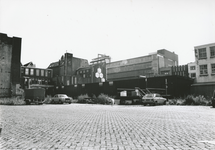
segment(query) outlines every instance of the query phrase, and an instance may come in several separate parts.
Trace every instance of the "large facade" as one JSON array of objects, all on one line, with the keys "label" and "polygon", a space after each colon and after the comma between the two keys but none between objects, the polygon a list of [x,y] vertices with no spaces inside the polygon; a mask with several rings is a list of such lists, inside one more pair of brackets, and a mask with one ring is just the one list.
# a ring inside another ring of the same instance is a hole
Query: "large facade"
[{"label": "large facade", "polygon": [[134,58],[123,60],[121,61],[111,62],[111,58],[108,56],[99,54],[97,58],[93,59],[93,60],[89,66],[79,68],[76,73],[77,75],[77,80],[78,80],[77,84],[81,84],[92,83],[110,81],[122,80],[135,79],[140,77],[138,76],[144,76],[148,78],[150,77],[161,76],[160,72],[161,68],[165,68],[165,67],[171,70],[172,70],[171,67],[179,65],[178,64],[178,55],[172,52],[162,49],[163,50],[159,50],[156,52],[145,56]]},{"label": "large facade", "polygon": [[21,64],[20,60],[21,54],[21,38],[15,37],[8,37],[7,34],[0,33],[0,97],[6,97],[19,94],[20,82],[20,68]]},{"label": "large facade", "polygon": [[50,88],[54,87],[52,81],[52,70],[50,69],[35,68],[37,67],[31,62],[26,64],[22,66],[21,67],[21,84],[23,88],[23,89],[34,88],[45,88],[47,91]]},{"label": "large facade", "polygon": [[215,43],[211,43],[211,44],[202,45],[194,47],[195,49],[195,63],[191,64],[190,65],[190,70],[195,69],[196,71],[195,84],[192,85],[192,92],[195,94],[201,94],[210,97],[215,89]]},{"label": "large facade", "polygon": [[78,69],[77,69],[76,73],[78,81],[77,84],[95,83],[102,82],[106,82],[107,80],[106,64],[111,62],[111,60],[110,56],[107,56],[102,54],[98,54],[98,57],[93,59],[90,63],[90,65],[85,67],[81,67]]},{"label": "large facade", "polygon": [[52,79],[56,88],[63,88],[64,86],[75,85],[77,84],[77,80],[76,71],[79,69],[77,68],[85,67],[89,66],[88,61],[85,59],[84,59],[73,57],[73,54],[69,53],[65,53],[60,59],[59,61],[52,63],[49,65],[48,69],[52,69],[53,71],[53,77]]},{"label": "large facade", "polygon": [[198,46],[195,47],[195,59],[197,66],[197,70],[196,75],[197,81],[198,83],[211,82],[215,82],[215,43],[211,43],[213,44],[210,44]]},{"label": "large facade", "polygon": [[160,69],[164,67],[168,67],[177,66],[178,64],[178,55],[173,52],[168,51],[164,49],[160,50],[157,51],[157,52],[150,54],[149,55],[136,58],[128,59],[125,60],[108,63],[106,67],[107,69],[107,80],[112,81],[117,80],[128,79],[132,79],[137,78],[141,75],[143,76],[150,77],[159,76],[160,74]]}]

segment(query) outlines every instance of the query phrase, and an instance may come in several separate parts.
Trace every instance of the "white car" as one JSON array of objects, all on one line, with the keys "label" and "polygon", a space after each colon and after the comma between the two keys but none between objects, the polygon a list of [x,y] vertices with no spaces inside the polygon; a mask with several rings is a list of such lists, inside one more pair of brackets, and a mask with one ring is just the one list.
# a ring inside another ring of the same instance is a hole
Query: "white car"
[{"label": "white car", "polygon": [[66,94],[55,94],[57,95],[53,95],[55,96],[51,98],[51,100],[52,98],[51,103],[56,103],[60,104],[67,103],[71,104],[72,100],[72,98],[67,96]]},{"label": "white car", "polygon": [[160,94],[154,93],[149,93],[151,94],[146,94],[142,99],[142,104],[145,105],[149,104],[150,105],[162,105],[166,104],[167,99],[162,97]]}]

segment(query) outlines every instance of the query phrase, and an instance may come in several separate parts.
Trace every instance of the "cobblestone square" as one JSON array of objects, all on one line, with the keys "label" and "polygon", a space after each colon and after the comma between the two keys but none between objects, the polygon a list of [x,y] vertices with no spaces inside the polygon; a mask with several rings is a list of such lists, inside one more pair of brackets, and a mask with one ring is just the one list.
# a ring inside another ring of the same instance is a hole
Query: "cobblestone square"
[{"label": "cobblestone square", "polygon": [[69,105],[41,105],[19,106],[0,106],[0,118],[2,130],[0,137],[0,149],[5,150],[15,149],[40,150],[53,149],[72,150],[70,149],[79,150],[147,150],[215,150],[215,109],[208,106],[171,106],[167,105],[163,106],[126,106],[116,105],[112,106],[108,105],[76,104],[71,104]]}]

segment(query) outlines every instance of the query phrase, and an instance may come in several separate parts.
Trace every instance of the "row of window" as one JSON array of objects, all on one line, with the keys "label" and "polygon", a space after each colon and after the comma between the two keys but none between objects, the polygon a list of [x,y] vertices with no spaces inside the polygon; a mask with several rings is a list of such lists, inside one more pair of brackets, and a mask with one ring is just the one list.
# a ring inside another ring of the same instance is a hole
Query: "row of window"
[{"label": "row of window", "polygon": [[78,74],[82,74],[91,72],[91,70],[89,69],[87,70],[81,70],[76,73]]},{"label": "row of window", "polygon": [[184,65],[182,66],[173,66],[172,69],[174,71],[185,71],[186,70],[186,66]]},{"label": "row of window", "polygon": [[[61,83],[57,82],[57,84],[64,84],[64,83],[69,86],[69,85],[74,85],[74,84],[77,84],[77,77],[72,77],[68,79],[65,78],[64,76],[59,77],[59,80],[57,81],[62,80],[60,81]],[[61,79],[60,79],[61,78]],[[65,82],[66,82],[66,83]]]},{"label": "row of window", "polygon": [[[207,75],[208,73],[208,65],[202,65],[198,66],[200,67],[200,75]],[[214,74],[215,74],[215,64],[211,64],[211,73]]]},{"label": "row of window", "polygon": [[173,75],[185,76],[185,72],[183,71],[179,72],[174,72]]},{"label": "row of window", "polygon": [[31,84],[29,85],[34,84],[41,84],[39,85],[45,84],[45,85],[49,84],[50,81],[37,79],[25,79],[24,84],[26,85]]},{"label": "row of window", "polygon": [[[207,53],[206,48],[200,48],[202,49],[198,49],[198,57],[199,59],[203,59],[207,58]],[[210,57],[215,57],[215,46],[209,48],[210,50]],[[197,54],[197,50],[195,50],[196,55]]]},{"label": "row of window", "polygon": [[26,75],[29,76],[27,75],[34,76],[38,76],[47,77],[51,77],[51,70],[38,69],[32,68],[22,68],[22,74]]}]

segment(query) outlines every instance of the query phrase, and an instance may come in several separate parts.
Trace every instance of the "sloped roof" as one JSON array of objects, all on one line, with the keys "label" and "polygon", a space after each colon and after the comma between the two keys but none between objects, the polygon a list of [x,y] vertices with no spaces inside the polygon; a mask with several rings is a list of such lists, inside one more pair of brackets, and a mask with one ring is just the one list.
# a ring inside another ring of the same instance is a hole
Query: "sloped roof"
[{"label": "sloped roof", "polygon": [[34,66],[33,62],[29,62],[29,63],[22,65],[26,67]]}]

